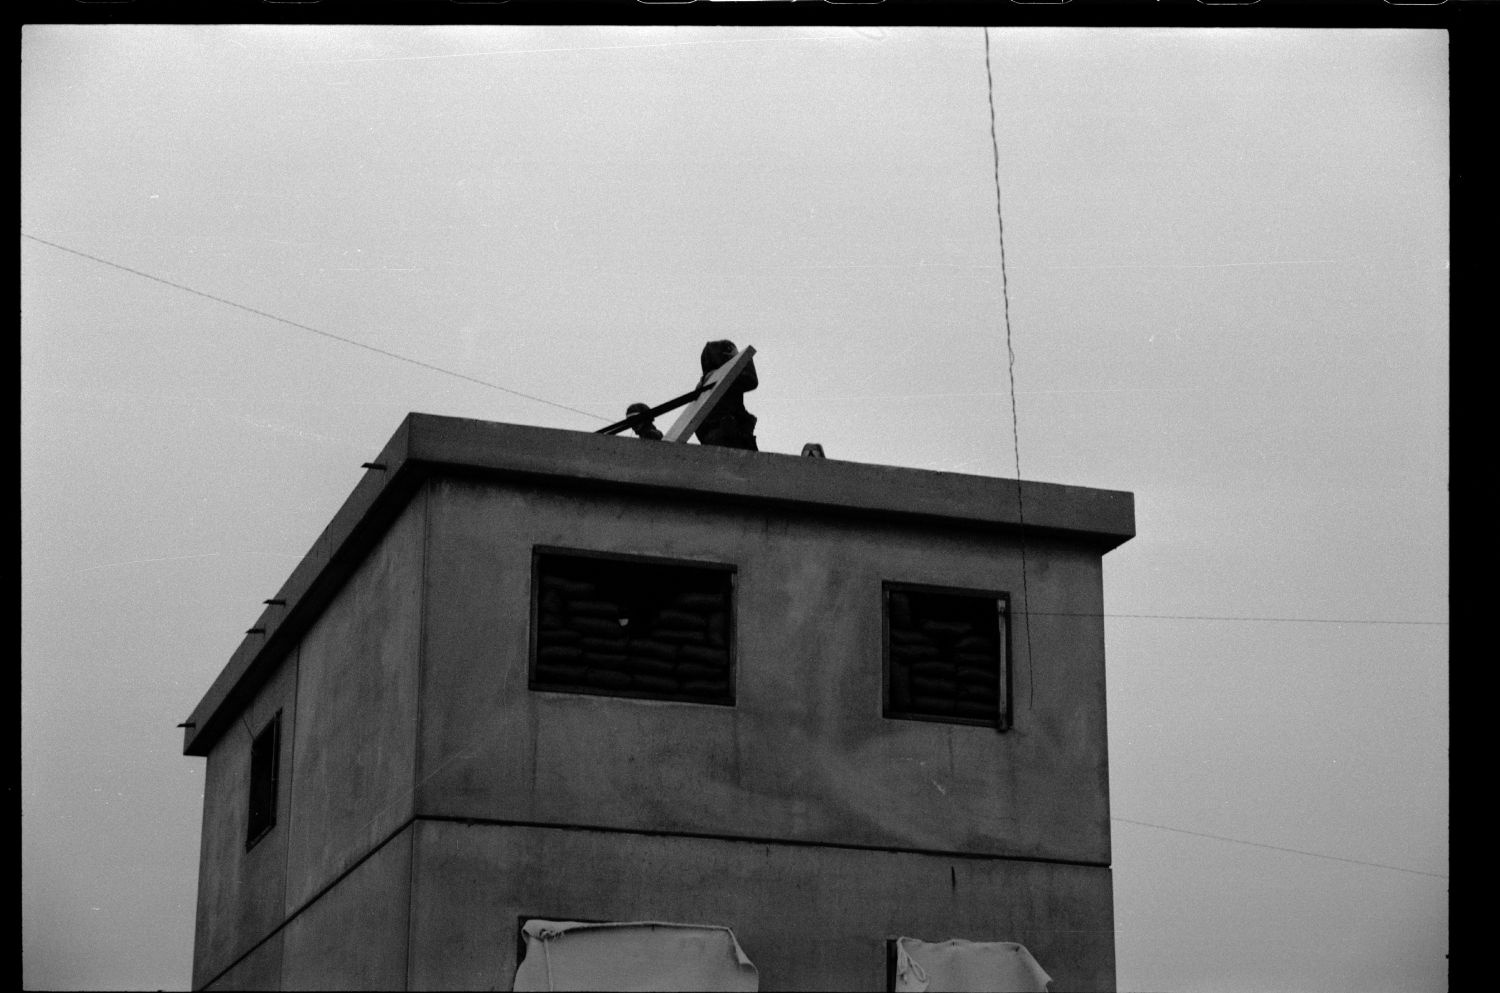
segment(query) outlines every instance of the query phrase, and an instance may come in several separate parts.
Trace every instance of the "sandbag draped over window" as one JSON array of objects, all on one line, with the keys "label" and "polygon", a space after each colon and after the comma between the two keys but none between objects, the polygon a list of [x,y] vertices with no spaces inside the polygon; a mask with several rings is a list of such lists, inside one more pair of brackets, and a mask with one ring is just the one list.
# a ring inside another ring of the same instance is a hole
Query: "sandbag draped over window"
[{"label": "sandbag draped over window", "polygon": [[1012,942],[978,942],[956,939],[935,943],[903,937],[897,940],[894,990],[898,993],[960,993],[984,991],[988,993],[1046,993],[1051,979],[1023,945]]},{"label": "sandbag draped over window", "polygon": [[616,923],[581,923],[532,919],[523,926],[526,948],[512,987],[515,991],[570,990],[631,991],[758,991],[758,973],[728,927],[650,922]]}]

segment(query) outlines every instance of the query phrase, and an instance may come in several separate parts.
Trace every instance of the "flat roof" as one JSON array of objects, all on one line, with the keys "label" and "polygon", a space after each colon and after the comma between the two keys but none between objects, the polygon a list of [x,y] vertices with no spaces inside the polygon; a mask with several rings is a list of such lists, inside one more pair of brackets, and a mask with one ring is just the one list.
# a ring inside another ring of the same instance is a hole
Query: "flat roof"
[{"label": "flat roof", "polygon": [[184,737],[184,754],[205,756],[219,733],[311,623],[425,480],[431,475],[479,475],[620,490],[722,504],[746,504],[900,522],[1020,533],[1023,505],[1026,534],[1073,538],[1107,552],[1135,535],[1133,493],[1040,482],[998,478],[691,444],[646,441],[638,438],[410,413],[273,599],[285,602],[266,607],[242,642],[189,717]]}]

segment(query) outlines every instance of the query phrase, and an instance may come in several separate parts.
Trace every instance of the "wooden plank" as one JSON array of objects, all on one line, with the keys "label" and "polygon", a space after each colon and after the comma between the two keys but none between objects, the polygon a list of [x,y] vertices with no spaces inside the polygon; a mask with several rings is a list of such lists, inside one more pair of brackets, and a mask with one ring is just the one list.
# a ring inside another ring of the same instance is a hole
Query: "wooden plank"
[{"label": "wooden plank", "polygon": [[702,394],[696,389],[653,408],[644,413],[639,413],[599,429],[594,433],[614,435],[637,423],[652,420],[663,413],[668,412],[689,403]]},{"label": "wooden plank", "polygon": [[729,393],[733,383],[748,366],[755,352],[754,347],[747,345],[729,361],[711,373],[708,380],[709,389],[688,407],[664,435],[664,440],[671,442],[687,442],[701,425],[706,421],[716,407]]}]

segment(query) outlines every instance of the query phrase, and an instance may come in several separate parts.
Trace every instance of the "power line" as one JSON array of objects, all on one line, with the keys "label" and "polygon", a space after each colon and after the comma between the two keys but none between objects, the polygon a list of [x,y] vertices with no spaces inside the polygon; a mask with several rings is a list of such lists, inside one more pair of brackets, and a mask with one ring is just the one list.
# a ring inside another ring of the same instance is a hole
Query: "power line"
[{"label": "power line", "polygon": [[22,237],[107,266],[284,324],[404,362],[523,398],[606,422],[609,418],[545,399],[392,352],[352,339],[335,334],[169,280],[22,232]]},{"label": "power line", "polygon": [[1451,622],[1401,619],[1303,618],[1258,616],[1206,615],[1176,615],[1056,611],[1031,611],[1035,616],[1095,617],[1213,621],[1241,621],[1256,622],[1377,625],[1448,626]]},{"label": "power line", "polygon": [[1112,816],[1111,820],[1135,825],[1255,847],[1325,859],[1444,879],[1451,878],[1447,875],[1417,870],[1369,861],[1329,855],[1291,848],[1260,843],[1208,833],[1195,831]]},{"label": "power line", "polygon": [[[985,50],[985,61],[991,138],[992,142],[996,218],[999,247],[1004,321],[1007,351],[1015,465],[1018,520],[1021,527],[1021,573],[1023,584],[1023,616],[1030,616],[1026,544],[1024,522],[1024,502],[1022,494],[1018,423],[1014,371],[1015,361],[1008,301],[1008,284],[1003,235],[1003,225],[998,143],[988,27],[983,28]],[[1035,685],[1030,623],[1026,627],[1029,707],[1034,705],[1034,691]]]},{"label": "power line", "polygon": [[[95,262],[281,323],[391,358],[513,395],[604,421],[608,418],[440,367],[335,334],[169,280],[75,249],[22,232],[22,237]],[[1023,615],[1179,620],[1382,625],[1449,626],[1447,621],[1389,620],[1210,615],[1178,615],[1078,612],[1032,611],[1023,606]],[[1018,484],[1020,480],[1019,450],[1014,387],[1014,353],[1012,348],[1007,295],[1005,317],[1010,368],[1012,413]],[[1003,240],[1003,224],[1000,220],[998,174],[998,146],[994,128],[993,104],[991,95],[992,146],[995,152],[995,170],[997,198],[997,222],[1000,232],[1002,291],[1006,294]],[[1023,544],[1023,604],[1029,604],[1029,593],[1026,587],[1025,549]],[[988,34],[985,28],[987,78],[989,75]],[[1028,663],[1032,648],[1028,640]]]}]

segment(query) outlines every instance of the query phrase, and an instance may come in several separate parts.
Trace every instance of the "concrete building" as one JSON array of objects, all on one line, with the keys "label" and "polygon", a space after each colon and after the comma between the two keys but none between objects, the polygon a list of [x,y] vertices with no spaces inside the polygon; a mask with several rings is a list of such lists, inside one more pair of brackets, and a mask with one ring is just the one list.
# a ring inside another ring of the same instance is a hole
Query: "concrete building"
[{"label": "concrete building", "polygon": [[886,989],[891,938],[1019,941],[1065,991],[1114,988],[1101,558],[1135,533],[1132,494],[1026,481],[1022,535],[1015,481],[410,414],[190,715],[183,751],[207,758],[193,988],[510,989],[525,920],[668,921],[731,927],[767,989]]}]

